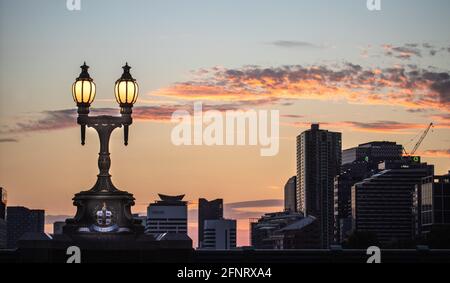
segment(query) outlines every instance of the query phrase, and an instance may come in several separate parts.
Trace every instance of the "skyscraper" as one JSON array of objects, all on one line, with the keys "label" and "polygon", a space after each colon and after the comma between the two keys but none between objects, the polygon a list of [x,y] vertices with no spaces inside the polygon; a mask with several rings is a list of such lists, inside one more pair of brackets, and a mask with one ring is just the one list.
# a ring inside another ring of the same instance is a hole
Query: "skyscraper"
[{"label": "skyscraper", "polygon": [[180,196],[169,196],[158,194],[161,200],[149,205],[147,213],[147,222],[146,233],[155,235],[168,233],[183,234],[187,234],[187,203],[183,201],[184,195]]},{"label": "skyscraper", "polygon": [[31,210],[27,208],[23,207],[7,207],[7,247],[10,249],[16,248],[18,240],[26,233],[30,232],[37,233],[43,233],[45,224],[45,210]]},{"label": "skyscraper", "polygon": [[352,210],[353,228],[355,232],[363,232],[370,233],[377,238],[381,245],[385,246],[403,243],[407,243],[415,239],[420,222],[418,216],[421,214],[420,209],[416,204],[421,204],[421,199],[420,195],[415,194],[416,190],[420,192],[424,177],[433,177],[434,167],[425,163],[416,162],[406,159],[405,160],[386,162],[384,170],[368,179],[354,185],[352,189]]},{"label": "skyscraper", "polygon": [[358,145],[360,146],[348,149],[343,151],[341,173],[336,177],[335,184],[335,236],[335,242],[340,243],[345,240],[352,228],[352,223],[351,216],[352,212],[351,207],[351,189],[354,184],[372,176],[379,171],[378,167],[380,163],[387,161],[400,160],[402,157],[403,146],[393,142],[380,142],[376,141]]},{"label": "skyscraper", "polygon": [[342,149],[341,134],[320,129],[318,124],[313,124],[310,129],[297,136],[297,210],[302,212],[307,216],[315,216],[319,224],[321,247],[327,249],[332,242],[334,231],[333,227],[334,219],[334,179],[340,173]]},{"label": "skyscraper", "polygon": [[387,160],[401,160],[403,153],[403,146],[394,142],[380,141],[368,142],[370,143],[361,144],[357,147],[352,148],[344,150],[342,156],[342,165],[350,164],[356,162],[360,162],[365,161],[369,166],[370,170],[378,170],[378,164],[383,162]]},{"label": "skyscraper", "polygon": [[285,211],[294,212],[298,211],[297,210],[296,191],[297,176],[294,176],[289,179],[284,188],[284,193]]},{"label": "skyscraper", "polygon": [[204,241],[202,245],[202,249],[225,250],[236,249],[236,220],[218,219],[220,220],[205,220],[204,225]]},{"label": "skyscraper", "polygon": [[202,248],[204,237],[204,225],[206,220],[219,220],[223,218],[223,199],[218,199],[211,201],[202,198],[199,199],[198,218],[198,248]]},{"label": "skyscraper", "polygon": [[334,214],[335,218],[334,223],[334,239],[336,244],[342,243],[349,235],[352,229],[352,217],[351,194],[352,187],[358,182],[360,182],[366,178],[371,176],[368,163],[365,161],[356,161],[342,167],[340,175],[336,176],[335,180],[334,197]]}]

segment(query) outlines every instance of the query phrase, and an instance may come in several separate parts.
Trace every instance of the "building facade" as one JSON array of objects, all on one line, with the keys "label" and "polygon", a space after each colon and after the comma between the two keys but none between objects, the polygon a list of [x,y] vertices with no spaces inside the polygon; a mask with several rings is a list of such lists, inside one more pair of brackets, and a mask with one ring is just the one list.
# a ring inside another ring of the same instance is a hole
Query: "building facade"
[{"label": "building facade", "polygon": [[276,232],[274,237],[275,239],[277,249],[287,250],[310,249],[317,249],[321,247],[320,237],[318,237],[320,232],[318,223],[315,217],[311,216],[308,216],[289,225],[283,228]]},{"label": "building facade", "polygon": [[63,229],[66,224],[66,223],[62,221],[58,221],[53,223],[53,235],[62,235],[63,233]]},{"label": "building facade", "polygon": [[199,199],[198,218],[198,247],[201,248],[203,247],[204,235],[204,225],[206,220],[218,220],[223,219],[223,199],[218,199],[211,201],[201,198]]},{"label": "building facade", "polygon": [[0,249],[6,249],[7,245],[7,232],[6,215],[7,199],[7,195],[6,190],[0,187]]},{"label": "building facade", "polygon": [[7,225],[5,220],[4,219],[0,219],[0,250],[8,248],[7,247]]},{"label": "building facade", "polygon": [[236,224],[236,220],[220,219],[218,220],[205,220],[204,224],[203,239],[202,249],[223,250],[230,250],[236,248],[237,235]]},{"label": "building facade", "polygon": [[313,124],[310,129],[297,136],[297,211],[304,213],[307,216],[312,216],[316,217],[320,228],[320,239],[322,248],[327,248],[332,244],[334,237],[334,181],[336,176],[340,173],[342,150],[342,134],[325,130],[321,130],[318,124]]},{"label": "building facade", "polygon": [[382,246],[387,246],[400,243],[405,243],[413,241],[416,238],[417,228],[420,224],[416,218],[422,213],[415,208],[417,203],[421,203],[420,196],[415,198],[415,191],[420,190],[423,182],[423,178],[433,176],[434,171],[434,167],[425,163],[415,163],[408,160],[387,162],[386,163],[384,170],[368,179],[354,185],[352,189],[352,214],[353,230],[356,232],[364,232],[373,234]]},{"label": "building facade", "polygon": [[435,228],[443,226],[450,226],[450,171],[448,174],[441,176],[435,176],[432,178],[424,178],[421,192],[420,215],[421,220],[420,223],[420,233],[425,237]]},{"label": "building facade", "polygon": [[[250,223],[250,234],[251,246],[256,249],[279,249],[277,232],[286,227],[298,221],[304,219],[303,214],[297,213],[292,213],[288,211],[273,213],[268,213],[264,215],[260,218]],[[318,234],[313,237],[317,238]]]},{"label": "building facade", "polygon": [[31,210],[27,208],[23,207],[7,207],[7,246],[9,249],[13,249],[17,247],[17,242],[24,234],[29,233],[43,233],[45,225],[45,210]]},{"label": "building facade", "polygon": [[285,211],[294,212],[298,211],[297,210],[297,200],[296,196],[297,178],[298,177],[294,176],[289,179],[284,188],[284,200],[285,204],[284,207]]},{"label": "building facade", "polygon": [[149,205],[147,212],[147,218],[146,233],[155,235],[168,233],[169,234],[187,234],[187,226],[188,222],[187,217],[187,203],[183,200],[184,196],[168,196],[159,194],[160,200],[154,203]]},{"label": "building facade", "polygon": [[403,146],[394,142],[380,141],[376,141],[358,145],[360,146],[344,150],[342,154],[342,165],[349,164],[355,162],[359,162],[364,161],[368,163],[370,169],[377,170],[378,168],[378,164],[383,162],[387,160],[401,160],[403,153]]},{"label": "building facade", "polygon": [[396,161],[402,159],[402,154],[403,146],[393,142],[377,141],[362,144],[357,147],[348,149],[343,151],[341,173],[335,178],[334,199],[335,203],[334,210],[335,219],[334,224],[334,238],[336,245],[345,241],[351,232],[352,228],[352,219],[351,192],[353,185],[364,180],[379,172],[379,165],[386,161]]},{"label": "building facade", "polygon": [[336,176],[334,186],[334,240],[335,244],[339,244],[347,238],[351,232],[352,228],[352,213],[351,192],[352,186],[370,176],[368,169],[369,168],[368,163],[364,161],[360,161],[345,165],[345,169],[343,167],[340,175]]},{"label": "building facade", "polygon": [[0,219],[6,220],[6,216],[7,198],[7,193],[5,189],[1,187],[0,188]]}]

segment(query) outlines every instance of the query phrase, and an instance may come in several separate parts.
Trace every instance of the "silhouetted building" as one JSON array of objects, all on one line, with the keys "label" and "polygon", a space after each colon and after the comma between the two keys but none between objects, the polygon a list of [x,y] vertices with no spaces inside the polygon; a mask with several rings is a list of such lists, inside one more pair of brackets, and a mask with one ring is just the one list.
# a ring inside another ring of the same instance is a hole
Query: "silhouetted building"
[{"label": "silhouetted building", "polygon": [[140,221],[141,225],[145,228],[147,225],[147,216],[138,214],[133,214],[133,217],[136,221]]},{"label": "silhouetted building", "polygon": [[6,220],[6,216],[7,198],[7,193],[5,189],[0,187],[0,219]]},{"label": "silhouetted building", "polygon": [[31,210],[27,208],[23,207],[7,207],[7,247],[10,249],[16,248],[17,243],[20,238],[27,233],[43,233],[45,224],[45,210]]},{"label": "silhouetted building", "polygon": [[[251,246],[256,249],[279,249],[278,244],[279,242],[276,233],[283,228],[304,218],[302,214],[298,213],[292,213],[285,211],[286,212],[270,213],[266,214],[256,221],[250,224],[251,228],[251,232],[250,236],[251,240]],[[318,239],[318,234],[314,236]]]},{"label": "silhouetted building", "polygon": [[434,228],[442,226],[450,226],[450,173],[442,176],[435,176],[434,178],[428,177],[423,179],[423,184],[421,187],[421,216],[421,225],[420,233],[426,236]]},{"label": "silhouetted building", "polygon": [[7,225],[5,220],[4,219],[0,219],[0,250],[2,249],[6,249],[7,245]]},{"label": "silhouetted building", "polygon": [[237,235],[236,224],[236,220],[221,219],[219,220],[205,220],[204,224],[203,239],[202,249],[223,250],[230,250],[236,248],[236,239]]},{"label": "silhouetted building", "polygon": [[293,212],[297,212],[296,193],[296,181],[297,177],[295,176],[289,179],[284,188],[284,193],[285,211]]},{"label": "silhouetted building", "polygon": [[7,197],[6,190],[0,187],[0,249],[5,249],[7,246],[7,225],[5,219],[6,219],[6,215]]},{"label": "silhouetted building", "polygon": [[223,199],[218,199],[211,201],[201,198],[199,199],[198,218],[198,247],[201,248],[203,247],[204,235],[204,224],[206,220],[219,220],[223,218]]},{"label": "silhouetted building", "polygon": [[53,223],[53,235],[62,235],[63,233],[63,229],[66,223],[63,221],[58,221]]},{"label": "silhouetted building", "polygon": [[335,199],[334,212],[335,217],[334,224],[334,239],[336,244],[339,244],[346,240],[352,229],[352,225],[351,190],[353,185],[370,177],[379,171],[379,164],[388,161],[402,160],[403,146],[393,142],[384,141],[380,142],[375,141],[359,145],[358,147],[347,149],[343,151],[341,173],[335,178],[334,199]]},{"label": "silhouetted building", "polygon": [[381,172],[359,183],[355,184],[352,190],[352,207],[353,229],[357,232],[365,232],[373,234],[383,246],[399,243],[406,243],[414,240],[417,230],[417,216],[421,214],[415,208],[415,203],[421,203],[420,199],[416,200],[414,196],[416,190],[420,190],[423,178],[434,175],[434,167],[425,163],[420,163],[420,157],[417,162],[406,159],[397,161],[389,161],[385,162]]},{"label": "silhouetted building", "polygon": [[344,241],[351,232],[352,228],[352,214],[351,191],[354,184],[361,181],[370,176],[368,163],[364,161],[354,162],[343,167],[340,175],[335,177],[334,190],[334,241],[337,245]]},{"label": "silhouetted building", "polygon": [[187,234],[187,203],[183,201],[184,195],[180,196],[169,196],[158,194],[161,200],[149,205],[147,215],[147,220],[146,233],[155,235],[168,233],[171,234]]},{"label": "silhouetted building", "polygon": [[378,164],[383,162],[387,160],[401,160],[403,153],[403,146],[398,144],[394,142],[380,141],[382,142],[371,142],[362,144],[357,147],[344,150],[342,154],[342,165],[349,164],[355,162],[359,162],[364,161],[368,163],[369,169],[376,170],[378,169]]},{"label": "silhouetted building", "polygon": [[318,124],[313,124],[310,130],[305,131],[297,137],[297,211],[302,212],[307,216],[312,216],[316,217],[320,227],[320,236],[321,248],[328,248],[333,241],[334,235],[334,179],[340,173],[342,149],[341,138],[341,133],[330,132],[325,130],[320,130]]},{"label": "silhouetted building", "polygon": [[282,249],[286,250],[293,249],[317,249],[321,247],[320,237],[318,237],[320,228],[314,216],[308,216],[289,225],[275,232],[273,237],[275,240],[277,249]]}]

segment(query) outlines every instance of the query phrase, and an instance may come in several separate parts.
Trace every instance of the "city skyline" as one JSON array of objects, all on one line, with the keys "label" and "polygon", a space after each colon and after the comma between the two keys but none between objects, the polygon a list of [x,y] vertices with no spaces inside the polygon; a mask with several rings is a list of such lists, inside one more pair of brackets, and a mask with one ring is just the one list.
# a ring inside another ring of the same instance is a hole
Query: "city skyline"
[{"label": "city skyline", "polygon": [[[218,1],[214,5],[205,1],[186,2],[180,1],[111,1],[107,4],[83,0],[81,11],[67,11],[64,1],[0,1],[0,60],[4,63],[0,75],[0,185],[8,191],[9,205],[45,209],[48,215],[73,215],[72,194],[93,186],[97,172],[98,141],[93,131],[88,131],[86,148],[79,147],[79,136],[70,88],[79,71],[78,67],[86,60],[98,88],[94,112],[119,114],[114,98],[114,82],[120,75],[122,65],[128,60],[140,85],[141,94],[134,110],[136,121],[130,134],[133,142],[124,150],[121,133],[113,133],[111,144],[113,181],[121,189],[134,193],[137,203],[132,212],[143,213],[159,192],[173,195],[186,194],[187,200],[222,198],[226,200],[224,217],[238,219],[238,245],[246,245],[249,216],[283,209],[283,184],[296,173],[295,138],[315,121],[325,129],[342,133],[343,150],[370,141],[392,141],[404,145],[408,151],[431,121],[436,125],[417,153],[426,162],[436,165],[436,174],[446,174],[450,167],[450,122],[449,91],[450,35],[447,31],[450,21],[446,13],[450,8],[449,1],[385,1],[380,12],[367,11],[366,1],[352,0],[335,3],[328,1]],[[280,152],[276,157],[260,157],[259,147],[175,147],[170,140],[172,112],[181,109],[192,110],[192,103],[201,101],[210,108],[225,111],[229,109],[278,109],[281,113]],[[191,214],[196,212],[196,203],[190,203],[189,208]],[[120,15],[127,15],[127,21],[117,21]],[[194,220],[190,231],[197,230]]]}]

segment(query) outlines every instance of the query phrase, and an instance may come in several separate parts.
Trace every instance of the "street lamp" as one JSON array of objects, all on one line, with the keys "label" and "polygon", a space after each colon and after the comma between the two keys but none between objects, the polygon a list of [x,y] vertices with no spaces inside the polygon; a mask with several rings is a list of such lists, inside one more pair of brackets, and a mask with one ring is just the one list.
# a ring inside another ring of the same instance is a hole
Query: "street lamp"
[{"label": "street lamp", "polygon": [[128,146],[128,137],[129,127],[132,123],[132,109],[138,98],[138,84],[130,73],[131,67],[126,64],[123,68],[123,73],[120,79],[115,82],[115,95],[120,107],[120,116],[89,116],[90,107],[96,97],[96,86],[88,71],[89,67],[84,63],[81,73],[72,86],[72,96],[78,108],[78,123],[81,127],[81,144],[85,145],[86,133],[86,127],[94,128],[97,132],[100,140],[100,151],[98,161],[99,173],[96,184],[89,190],[75,195],[74,204],[77,208],[77,213],[74,219],[70,219],[66,221],[65,233],[71,234],[88,233],[122,233],[142,231],[142,227],[138,221],[134,219],[131,213],[131,206],[135,205],[133,195],[119,190],[113,185],[109,171],[111,164],[109,148],[109,143],[112,132],[117,128],[124,127],[124,144]]}]

